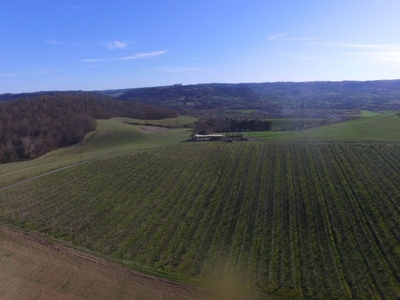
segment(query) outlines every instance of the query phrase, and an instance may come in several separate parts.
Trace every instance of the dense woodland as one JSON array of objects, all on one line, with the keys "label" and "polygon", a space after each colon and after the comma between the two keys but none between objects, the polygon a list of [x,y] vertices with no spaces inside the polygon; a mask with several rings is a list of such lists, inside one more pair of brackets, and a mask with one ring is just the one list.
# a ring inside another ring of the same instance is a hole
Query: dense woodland
[{"label": "dense woodland", "polygon": [[88,94],[73,95],[67,94],[54,94],[52,95],[42,95],[29,99],[21,99],[0,102],[0,163],[4,163],[34,158],[56,149],[77,143],[83,139],[87,133],[97,128],[95,119],[106,119],[119,116],[143,119],[160,119],[177,116],[177,112],[169,109],[148,105],[135,101],[119,101],[106,97],[95,96]]},{"label": "dense woodland", "polygon": [[209,118],[201,119],[193,124],[193,129],[194,133],[201,134],[210,134],[216,132],[232,132],[255,131],[271,131],[271,122],[269,121],[257,119],[241,119],[241,120],[233,118],[220,118],[216,117],[214,118]]}]

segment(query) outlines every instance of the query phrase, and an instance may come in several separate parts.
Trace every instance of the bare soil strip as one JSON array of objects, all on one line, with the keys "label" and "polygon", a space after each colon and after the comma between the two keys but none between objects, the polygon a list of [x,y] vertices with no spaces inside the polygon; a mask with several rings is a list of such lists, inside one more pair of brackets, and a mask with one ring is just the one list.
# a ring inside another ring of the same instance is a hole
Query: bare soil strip
[{"label": "bare soil strip", "polygon": [[37,236],[24,233],[3,225],[0,229],[0,299],[220,299],[223,295],[210,291],[173,282],[133,271],[116,264],[83,252],[49,241]]}]

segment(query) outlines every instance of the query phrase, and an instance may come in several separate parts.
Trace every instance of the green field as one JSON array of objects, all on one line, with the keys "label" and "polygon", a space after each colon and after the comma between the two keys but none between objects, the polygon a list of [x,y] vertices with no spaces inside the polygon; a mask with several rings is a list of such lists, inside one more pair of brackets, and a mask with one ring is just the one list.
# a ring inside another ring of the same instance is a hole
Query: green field
[{"label": "green field", "polygon": [[186,116],[180,116],[176,118],[169,118],[158,120],[145,120],[129,118],[115,118],[116,120],[120,120],[120,121],[133,124],[133,123],[142,124],[144,125],[147,124],[155,126],[172,127],[177,128],[182,127],[182,126],[191,124],[197,121],[199,119],[195,118]]},{"label": "green field", "polygon": [[357,140],[370,141],[374,140],[387,141],[400,141],[400,118],[398,114],[392,114],[387,114],[362,118],[358,118],[343,122],[327,126],[323,126],[306,130],[283,132],[256,132],[248,133],[248,135],[258,139],[273,140],[291,140],[314,141],[319,140],[342,141]]},{"label": "green field", "polygon": [[361,110],[360,113],[361,114],[357,116],[366,117],[370,117],[379,115],[379,113],[371,111],[363,110]]},{"label": "green field", "polygon": [[[34,160],[22,162],[5,164],[1,165],[0,172],[0,188],[11,184],[49,171],[55,169],[82,161],[86,161],[105,157],[128,154],[136,151],[168,145],[176,144],[189,138],[191,131],[183,128],[173,129],[134,125],[130,125],[123,122],[137,122],[137,119],[119,118],[114,118],[107,120],[97,120],[97,130],[88,134],[86,138],[79,144],[57,150]],[[179,124],[184,125],[193,120],[193,118],[183,117],[158,121],[165,125],[174,124]]]},{"label": "green field", "polygon": [[385,114],[392,114],[396,111],[380,111],[378,112],[366,110],[361,110],[359,114],[352,114],[354,115],[348,114],[348,116],[363,117],[371,117],[380,115]]},{"label": "green field", "polygon": [[[244,133],[259,138],[253,142],[229,143],[215,142],[181,143],[189,138],[191,131],[183,128],[175,129],[130,124],[142,121],[134,119],[118,118],[97,121],[98,128],[77,145],[58,150],[31,161],[0,165],[0,187],[66,166],[71,167],[0,192],[0,223],[9,223],[29,231],[37,231],[139,271],[191,284],[209,287],[226,279],[242,293],[261,298],[327,299],[395,299],[400,297],[400,238],[398,231],[400,224],[400,142],[400,118],[396,113],[356,119],[328,126],[300,131]],[[151,124],[167,126],[182,126],[194,120],[185,116]],[[279,120],[288,123],[300,120]]]},{"label": "green field", "polygon": [[[308,118],[277,118],[273,119],[266,119],[271,122],[271,130],[274,131],[290,131],[304,124],[308,124],[316,126],[320,126],[319,124],[324,121],[326,121],[324,119]],[[329,123],[328,121],[325,122]]]},{"label": "green field", "polygon": [[118,261],[132,268],[181,281],[203,285],[225,276],[235,278],[236,284],[252,292],[257,291],[267,295],[300,298],[337,299],[361,298],[394,299],[400,295],[400,238],[397,231],[400,221],[399,187],[400,147],[399,143],[330,143],[244,142],[240,143],[188,143],[140,152],[134,154],[89,162],[36,180],[0,194],[1,220],[32,230],[36,230],[89,249],[107,258]]}]

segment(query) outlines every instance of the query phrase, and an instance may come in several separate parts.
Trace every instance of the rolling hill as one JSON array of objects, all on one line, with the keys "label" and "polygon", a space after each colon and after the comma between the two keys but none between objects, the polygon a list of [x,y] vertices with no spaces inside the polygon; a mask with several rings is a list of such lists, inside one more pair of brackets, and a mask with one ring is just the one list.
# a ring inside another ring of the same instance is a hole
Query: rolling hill
[{"label": "rolling hill", "polygon": [[[106,120],[97,120],[97,129],[87,135],[81,143],[56,150],[34,160],[6,164],[2,164],[0,170],[0,188],[4,186],[63,167],[83,161],[98,159],[104,157],[127,154],[137,151],[155,147],[159,147],[178,143],[188,139],[191,133],[190,129],[182,128],[169,128],[177,125],[182,126],[186,124],[194,122],[195,118],[180,116],[181,117],[161,120],[142,120],[126,118],[114,118]],[[146,123],[155,125],[160,124],[166,127],[145,126]],[[144,125],[132,125],[128,123],[141,123]]]},{"label": "rolling hill", "polygon": [[370,117],[363,117],[341,122],[327,126],[323,126],[306,130],[296,131],[286,131],[254,132],[247,134],[259,139],[272,140],[322,141],[320,140],[335,141],[390,141],[400,141],[400,114],[390,114],[374,115]]},{"label": "rolling hill", "polygon": [[399,143],[295,143],[279,142],[245,143],[190,143],[145,151],[134,154],[88,162],[36,180],[0,194],[1,221],[44,233],[78,246],[83,246],[97,254],[137,270],[192,284],[206,286],[219,277],[230,276],[237,280],[236,284],[248,293],[260,292],[266,295],[300,298],[396,298],[400,293],[400,280],[398,272],[400,261],[397,227],[400,221],[399,194]]},{"label": "rolling hill", "polygon": [[390,299],[400,296],[400,240],[397,229],[400,222],[399,191],[400,172],[399,116],[394,113],[360,118],[304,131],[259,133],[259,140],[237,143],[180,143],[189,137],[190,131],[184,128],[172,129],[167,126],[185,125],[196,120],[185,117],[163,120],[146,121],[124,118],[97,120],[97,130],[89,134],[80,144],[57,150],[35,160],[4,165],[0,172],[1,187],[52,170],[58,171],[0,192],[0,224],[8,224],[29,232],[36,232],[132,269],[184,283],[209,288],[216,282],[227,280],[232,291],[254,298],[324,299],[328,298],[349,299],[355,298]]}]

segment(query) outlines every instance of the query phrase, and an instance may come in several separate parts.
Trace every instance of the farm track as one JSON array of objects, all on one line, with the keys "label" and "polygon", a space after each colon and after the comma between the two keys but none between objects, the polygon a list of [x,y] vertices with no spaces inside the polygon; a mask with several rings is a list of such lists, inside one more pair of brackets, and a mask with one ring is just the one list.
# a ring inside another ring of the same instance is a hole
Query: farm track
[{"label": "farm track", "polygon": [[[21,181],[4,187],[0,187],[0,192],[5,190],[10,189],[15,187],[29,182],[36,179],[44,177],[69,168],[77,166],[85,162],[80,162],[78,163],[77,163],[63,167],[35,176]],[[7,175],[2,175],[5,176]]]},{"label": "farm track", "polygon": [[396,143],[250,143],[203,143],[187,144],[96,161],[71,168],[3,192],[0,196],[0,216],[2,220],[32,230],[42,231],[115,260],[129,263],[134,269],[145,270],[172,278],[184,277],[204,281],[214,281],[218,278],[234,276],[237,285],[272,296],[318,299],[334,298],[341,299],[394,299],[400,296],[400,247],[400,195],[400,145]]}]

